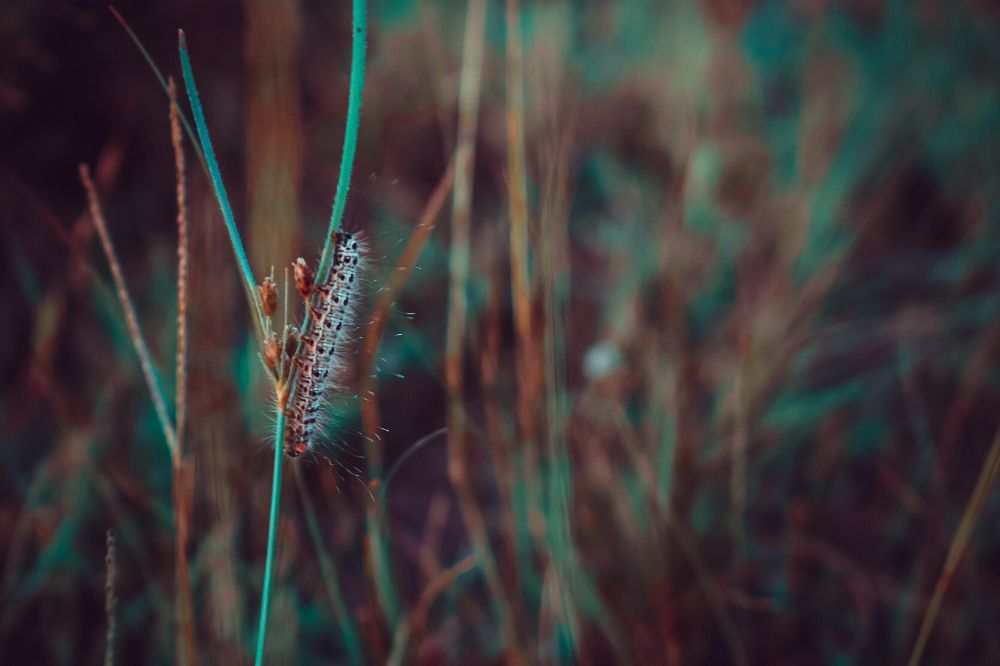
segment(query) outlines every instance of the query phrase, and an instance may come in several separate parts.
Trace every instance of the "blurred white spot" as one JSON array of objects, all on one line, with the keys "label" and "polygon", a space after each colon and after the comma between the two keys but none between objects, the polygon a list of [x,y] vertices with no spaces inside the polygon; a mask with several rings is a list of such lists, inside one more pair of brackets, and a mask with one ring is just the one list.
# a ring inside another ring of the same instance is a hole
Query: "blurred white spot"
[{"label": "blurred white spot", "polygon": [[583,370],[586,377],[591,380],[600,378],[609,374],[618,368],[622,362],[622,355],[615,343],[610,340],[603,340],[590,347],[584,355],[583,364]]}]

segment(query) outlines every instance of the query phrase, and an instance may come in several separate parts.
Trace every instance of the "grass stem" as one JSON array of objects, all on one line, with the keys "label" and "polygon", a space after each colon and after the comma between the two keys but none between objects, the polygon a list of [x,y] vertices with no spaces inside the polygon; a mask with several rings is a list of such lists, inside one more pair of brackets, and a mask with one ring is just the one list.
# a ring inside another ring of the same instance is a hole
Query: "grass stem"
[{"label": "grass stem", "polygon": [[478,123],[486,11],[484,0],[470,0],[468,4],[459,88],[459,123],[455,159],[455,179],[452,205],[449,297],[446,342],[445,371],[448,394],[448,473],[471,542],[485,579],[498,608],[500,630],[511,663],[522,662],[510,625],[510,608],[489,541],[484,517],[477,503],[468,470],[467,451],[467,419],[463,399],[464,350],[468,304],[467,294],[470,260],[470,224],[475,156],[475,141]]},{"label": "grass stem", "polygon": [[[347,195],[357,144],[361,99],[364,86],[365,60],[367,29],[367,13],[365,0],[353,0],[352,61],[348,109],[340,172],[330,224],[317,275],[317,281],[322,281],[329,267],[335,233],[339,230]],[[254,279],[226,192],[209,134],[193,73],[183,31],[179,31],[179,50],[183,76],[200,144],[242,279],[247,298],[254,313],[256,331],[262,344],[266,326]],[[276,425],[275,452],[267,549],[255,664],[260,665],[263,659],[275,556],[277,524],[279,515],[284,426],[284,406],[289,398],[283,385],[278,385],[279,403]],[[309,313],[307,309],[303,330],[308,327]],[[288,378],[288,385],[294,386],[294,378]]]},{"label": "grass stem", "polygon": [[114,648],[116,631],[116,611],[117,601],[115,584],[116,574],[116,561],[115,540],[113,531],[109,529],[106,534],[106,553],[105,562],[106,566],[105,597],[106,630],[104,660],[104,666],[113,666],[115,652]]},{"label": "grass stem", "polygon": [[[366,0],[354,0],[352,28],[352,61],[348,109],[340,174],[328,233],[316,278],[318,283],[322,282],[331,259],[333,240],[341,222],[357,145],[357,135],[360,122],[360,107],[364,83],[367,28]],[[224,191],[208,135],[186,49],[183,32],[180,32],[180,49],[183,72],[197,127],[227,224],[233,246],[251,298],[257,310],[260,330],[263,330],[260,305],[249,268]],[[257,666],[262,664],[270,597],[273,562],[276,548],[276,535],[279,512],[284,426],[284,407],[290,397],[283,386],[278,386],[278,415],[276,423],[275,452],[268,540],[256,657]],[[301,330],[307,330],[309,319],[308,307]],[[294,387],[294,379],[289,377],[289,385]]]},{"label": "grass stem", "polygon": [[176,529],[175,554],[177,611],[177,652],[180,663],[191,666],[196,662],[194,644],[194,620],[189,565],[187,557],[193,489],[193,479],[190,466],[186,464],[183,444],[187,415],[187,310],[189,298],[188,261],[188,227],[186,181],[186,166],[182,140],[180,111],[177,101],[175,82],[171,77],[168,82],[169,112],[171,139],[175,160],[178,242],[177,295],[177,335],[175,412],[176,444],[173,461],[173,497]]},{"label": "grass stem", "polygon": [[323,537],[313,502],[309,495],[302,476],[301,466],[294,466],[295,478],[298,494],[306,515],[308,531],[316,552],[323,582],[331,602],[341,639],[350,664],[357,666],[364,664],[364,659],[354,622],[343,597],[332,558],[326,551],[323,541]]},{"label": "grass stem", "polygon": [[949,548],[946,559],[936,583],[933,595],[922,622],[917,639],[909,660],[909,666],[917,666],[920,662],[943,602],[944,597],[971,539],[973,530],[981,514],[990,490],[1000,472],[1000,431],[998,431],[981,469],[979,476],[964,511]]},{"label": "grass stem", "polygon": [[268,614],[270,604],[273,573],[273,567],[276,551],[276,538],[279,513],[282,474],[283,444],[285,414],[284,401],[279,399],[275,426],[274,463],[268,533],[267,549],[261,605],[255,662],[256,666],[261,666],[263,661]]},{"label": "grass stem", "polygon": [[175,160],[178,243],[177,254],[177,333],[175,419],[177,446],[176,451],[179,456],[183,456],[183,443],[187,412],[186,385],[187,365],[187,310],[189,298],[188,259],[188,228],[186,182],[186,168],[179,117],[179,109],[176,99],[176,84],[171,78],[168,83],[170,102],[169,116],[171,131],[171,137]]},{"label": "grass stem", "polygon": [[524,128],[524,83],[519,0],[508,0],[506,4],[507,41],[506,84],[507,159],[509,188],[508,192],[510,223],[510,252],[511,275],[515,320],[518,342],[517,357],[518,381],[518,411],[523,437],[529,447],[533,447],[536,434],[535,410],[539,401],[541,385],[541,375],[532,319],[532,292],[529,271],[529,212],[527,196],[527,175]]}]

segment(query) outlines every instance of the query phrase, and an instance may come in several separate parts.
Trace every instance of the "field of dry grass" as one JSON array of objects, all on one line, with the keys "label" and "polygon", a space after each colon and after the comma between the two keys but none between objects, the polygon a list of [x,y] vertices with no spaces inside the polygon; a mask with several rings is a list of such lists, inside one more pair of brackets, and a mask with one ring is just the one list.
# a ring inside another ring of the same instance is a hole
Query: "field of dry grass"
[{"label": "field of dry grass", "polygon": [[[551,664],[990,664],[1000,661],[1000,543],[996,478],[1000,470],[1000,13],[988,2],[661,0],[380,0],[367,3],[366,34],[350,4],[287,0],[124,2],[115,6],[166,77],[176,80],[176,108],[124,27],[99,2],[50,0],[0,6],[0,287],[0,662],[5,664],[148,663]],[[308,319],[349,323],[338,347],[325,433],[302,457],[280,456],[288,438],[283,406],[300,368],[324,367],[319,343],[286,344],[285,319],[308,332],[292,262],[319,265],[332,218],[368,244],[354,315],[325,300]],[[210,173],[216,158],[234,215],[228,227]],[[182,72],[176,30],[183,29],[193,72]],[[348,109],[365,82],[356,128]],[[205,118],[189,100],[195,74]]]}]

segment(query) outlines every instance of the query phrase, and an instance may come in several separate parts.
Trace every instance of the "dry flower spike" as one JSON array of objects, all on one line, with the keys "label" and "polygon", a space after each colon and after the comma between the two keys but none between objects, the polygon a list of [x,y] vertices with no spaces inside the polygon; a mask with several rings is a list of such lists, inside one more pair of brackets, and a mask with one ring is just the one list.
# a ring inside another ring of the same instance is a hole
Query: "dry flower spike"
[{"label": "dry flower spike", "polygon": [[264,315],[268,317],[272,316],[277,309],[277,293],[276,286],[272,278],[269,276],[264,278],[263,282],[257,287]]},{"label": "dry flower spike", "polygon": [[304,299],[308,299],[312,292],[315,277],[314,273],[303,258],[299,257],[293,265],[293,274],[297,289]]}]

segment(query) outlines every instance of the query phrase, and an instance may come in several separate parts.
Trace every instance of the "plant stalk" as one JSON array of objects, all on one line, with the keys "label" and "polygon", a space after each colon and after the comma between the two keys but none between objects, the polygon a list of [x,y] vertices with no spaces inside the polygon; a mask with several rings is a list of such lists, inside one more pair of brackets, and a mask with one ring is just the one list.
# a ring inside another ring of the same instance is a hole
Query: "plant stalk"
[{"label": "plant stalk", "polygon": [[256,666],[260,666],[263,662],[267,623],[271,596],[271,588],[273,573],[273,567],[276,551],[276,537],[280,503],[281,481],[282,477],[281,473],[283,453],[283,444],[285,413],[284,400],[279,400],[275,428],[274,461],[266,559],[255,662]]}]

